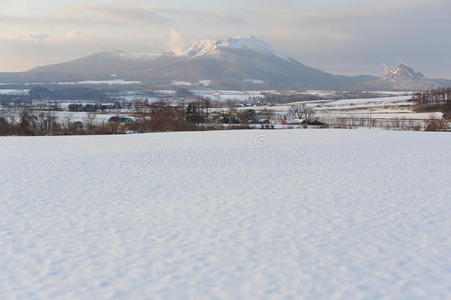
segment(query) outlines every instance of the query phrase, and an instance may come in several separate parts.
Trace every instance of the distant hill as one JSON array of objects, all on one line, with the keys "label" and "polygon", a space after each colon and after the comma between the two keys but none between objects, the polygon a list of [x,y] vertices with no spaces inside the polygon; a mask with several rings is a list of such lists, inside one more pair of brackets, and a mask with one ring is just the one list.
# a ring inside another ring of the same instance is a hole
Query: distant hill
[{"label": "distant hill", "polygon": [[421,73],[417,72],[410,67],[403,64],[401,64],[385,74],[382,78],[364,83],[359,85],[359,87],[368,89],[377,90],[408,90],[406,91],[415,90],[425,90],[434,89],[442,87],[451,87],[451,80],[441,79],[431,79],[427,78]]}]

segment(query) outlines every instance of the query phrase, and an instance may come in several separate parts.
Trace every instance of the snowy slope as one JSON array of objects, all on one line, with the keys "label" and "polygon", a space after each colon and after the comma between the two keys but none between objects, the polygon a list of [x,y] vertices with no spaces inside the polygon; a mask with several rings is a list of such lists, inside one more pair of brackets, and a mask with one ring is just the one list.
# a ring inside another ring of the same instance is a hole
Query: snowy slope
[{"label": "snowy slope", "polygon": [[240,299],[267,298],[343,299],[445,299],[451,297],[451,208],[449,179],[451,175],[451,136],[447,133],[400,132],[357,130],[289,130],[285,131],[245,131],[153,134],[126,136],[0,138],[0,299],[182,299],[217,298]]},{"label": "snowy slope", "polygon": [[413,106],[412,96],[395,96],[391,97],[372,98],[352,99],[345,99],[320,103],[316,105],[312,105],[310,106],[316,110],[342,109],[350,109],[363,108],[370,109],[375,107],[392,106]]},{"label": "snowy slope", "polygon": [[112,50],[110,51],[103,52],[93,55],[98,59],[112,59],[110,60],[118,59],[128,61],[147,61],[156,59],[162,56],[164,54],[160,53],[151,53],[153,52],[145,53],[141,53],[129,52],[117,50]]},{"label": "snowy slope", "polygon": [[418,72],[417,72],[413,69],[403,64],[401,64],[385,74],[383,78],[383,80],[395,81],[405,79],[410,79],[414,80],[416,79],[421,80],[419,79],[424,79],[425,77],[422,73]]},{"label": "snowy slope", "polygon": [[184,52],[181,56],[185,56],[188,58],[195,58],[207,55],[215,55],[220,54],[220,51],[224,49],[237,49],[250,50],[259,53],[271,56],[275,56],[284,60],[290,61],[291,59],[279,53],[268,43],[262,40],[258,39],[253,36],[237,36],[232,38],[213,40],[203,40],[195,44]]},{"label": "snowy slope", "polygon": [[421,90],[436,89],[442,87],[447,87],[451,86],[451,81],[444,79],[436,79],[426,78],[424,74],[417,72],[410,67],[403,64],[398,66],[387,72],[384,76],[377,80],[364,83],[360,85],[361,88],[376,89],[396,90],[403,91],[416,91]]}]

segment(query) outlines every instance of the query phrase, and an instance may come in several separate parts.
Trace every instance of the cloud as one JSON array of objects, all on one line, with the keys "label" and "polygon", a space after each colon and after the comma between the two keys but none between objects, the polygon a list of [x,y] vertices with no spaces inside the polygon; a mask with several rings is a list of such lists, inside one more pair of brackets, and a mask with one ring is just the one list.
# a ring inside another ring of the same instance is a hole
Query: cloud
[{"label": "cloud", "polygon": [[158,24],[165,23],[169,21],[167,18],[147,7],[142,6],[138,6],[128,2],[117,2],[110,4],[83,4],[77,5],[62,14],[61,18],[68,20],[75,19],[81,19],[88,20],[92,23],[123,24]]},{"label": "cloud", "polygon": [[43,41],[51,39],[52,37],[51,35],[42,33],[27,33],[29,34],[11,35],[0,35],[0,39],[14,41],[33,41],[31,42],[39,41]]},{"label": "cloud", "polygon": [[176,30],[172,29],[170,32],[169,46],[171,51],[177,55],[178,55],[182,54],[184,49],[183,48],[184,44],[183,42],[183,38],[180,33],[179,34]]},{"label": "cloud", "polygon": [[95,4],[89,3],[79,4],[57,13],[45,15],[17,16],[0,15],[0,23],[4,23],[26,25],[36,25],[65,24],[90,26],[95,25],[132,25],[155,24],[162,24],[168,22],[169,19],[154,11],[150,8],[142,6],[138,6],[128,2],[116,2],[109,4]]},{"label": "cloud", "polygon": [[[86,53],[110,48],[134,51],[151,51],[169,44],[169,48],[179,53],[186,43],[205,38],[210,39],[234,35],[252,34],[268,41],[281,52],[291,56],[306,64],[336,73],[358,74],[363,73],[382,74],[381,61],[390,67],[398,63],[398,58],[402,57],[418,70],[430,75],[451,77],[450,60],[451,40],[446,38],[451,27],[451,0],[363,0],[358,2],[324,5],[312,4],[306,5],[304,1],[282,0],[261,0],[240,4],[235,0],[229,0],[232,5],[217,7],[214,3],[203,7],[184,9],[177,7],[159,7],[147,5],[148,1],[118,1],[99,4],[91,3],[78,4],[56,13],[23,17],[0,15],[0,23],[4,32],[12,32],[33,44],[32,48],[37,49],[39,44],[46,45],[58,43],[60,51],[78,57]],[[50,37],[26,36],[36,30],[46,32]],[[183,29],[183,35],[173,29]],[[17,47],[16,52],[26,50]],[[108,40],[107,44],[98,42]]]},{"label": "cloud", "polygon": [[70,39],[80,38],[84,37],[84,34],[83,33],[71,31],[71,32],[66,33],[66,35],[65,36]]},{"label": "cloud", "polygon": [[[17,36],[0,36],[0,72],[19,71],[25,71],[30,69],[39,65],[46,65],[68,61],[95,53],[101,52],[113,49],[120,49],[141,52],[153,52],[152,47],[133,37],[104,37],[85,35],[75,38],[66,36],[67,34],[55,35],[47,39],[24,39]],[[157,41],[159,45],[167,43],[167,33],[165,38]]]},{"label": "cloud", "polygon": [[[451,59],[444,49],[451,47],[451,41],[443,37],[451,26],[451,20],[449,13],[451,9],[451,2],[447,0],[370,0],[349,4],[339,4],[331,6],[305,5],[296,4],[292,1],[279,0],[277,5],[272,1],[267,1],[265,5],[260,5],[255,12],[256,28],[262,28],[260,35],[273,42],[276,47],[307,64],[332,72],[349,74],[368,73],[381,75],[380,61],[393,65],[398,64],[398,58],[402,57],[409,61],[416,68],[426,73],[451,76],[450,66],[442,63]],[[266,20],[271,20],[271,26],[266,26]]]},{"label": "cloud", "polygon": [[42,25],[49,24],[74,24],[87,26],[98,25],[162,25],[177,22],[182,20],[194,23],[239,24],[246,22],[237,13],[231,14],[214,12],[203,10],[187,10],[157,7],[141,4],[134,1],[119,1],[106,4],[90,3],[84,3],[75,5],[57,13],[45,15],[17,16],[0,15],[0,23],[21,24],[21,25],[32,24],[38,24]]},{"label": "cloud", "polygon": [[190,10],[169,8],[159,8],[158,11],[163,14],[172,16],[176,19],[186,19],[192,22],[202,23],[219,24],[232,24],[237,25],[246,23],[245,18],[239,13],[225,13],[213,12],[205,10]]},{"label": "cloud", "polygon": [[37,33],[39,34],[32,34],[20,35],[12,38],[15,38],[25,40],[45,40],[51,38],[51,35],[45,34],[41,34]]}]

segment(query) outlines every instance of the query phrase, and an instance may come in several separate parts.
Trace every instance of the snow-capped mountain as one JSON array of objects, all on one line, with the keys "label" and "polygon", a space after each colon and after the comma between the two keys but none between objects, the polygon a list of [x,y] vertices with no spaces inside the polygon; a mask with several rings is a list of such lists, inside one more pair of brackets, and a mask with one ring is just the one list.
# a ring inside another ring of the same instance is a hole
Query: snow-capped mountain
[{"label": "snow-capped mountain", "polygon": [[371,89],[382,90],[404,90],[408,91],[415,90],[423,90],[434,89],[442,87],[451,87],[451,81],[443,79],[431,79],[427,78],[421,73],[416,71],[412,68],[403,64],[401,64],[388,72],[382,77],[380,79],[361,84],[360,87]]},{"label": "snow-capped mountain", "polygon": [[113,73],[116,78],[127,80],[141,81],[149,85],[157,87],[170,87],[175,81],[188,86],[208,83],[209,88],[258,89],[349,89],[360,83],[377,79],[371,76],[357,76],[353,77],[334,75],[305,65],[278,52],[269,44],[252,36],[240,36],[229,38],[213,40],[204,40],[199,42],[182,52],[177,54],[168,52],[155,54],[151,53],[130,53],[122,51],[109,51],[95,54],[69,62],[36,68],[24,73],[18,73],[13,76],[9,74],[0,74],[0,79],[6,82],[9,80],[22,81],[44,82],[66,80],[110,80]]},{"label": "snow-capped mountain", "polygon": [[225,39],[211,40],[203,40],[195,44],[180,55],[190,58],[195,58],[208,55],[217,55],[221,53],[221,50],[230,49],[239,49],[252,51],[266,55],[275,56],[288,61],[291,59],[279,53],[268,43],[264,41],[258,39],[253,36],[239,36]]},{"label": "snow-capped mountain", "polygon": [[426,77],[421,73],[416,71],[410,67],[407,66],[403,64],[401,64],[385,74],[383,78],[385,80],[395,81],[400,80],[406,79],[415,80],[423,79]]}]

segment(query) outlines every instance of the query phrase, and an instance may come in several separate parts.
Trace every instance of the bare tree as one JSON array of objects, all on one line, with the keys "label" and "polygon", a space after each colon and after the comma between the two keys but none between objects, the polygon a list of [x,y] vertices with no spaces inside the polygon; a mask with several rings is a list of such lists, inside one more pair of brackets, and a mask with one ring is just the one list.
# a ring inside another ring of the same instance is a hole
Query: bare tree
[{"label": "bare tree", "polygon": [[312,119],[314,115],[314,111],[310,108],[304,103],[299,105],[294,105],[290,106],[289,113],[292,116],[298,119],[303,120],[303,119],[308,121]]},{"label": "bare tree", "polygon": [[34,116],[36,127],[35,134],[43,135],[54,134],[58,131],[59,127],[57,120],[57,117],[54,112],[50,111],[43,111],[36,114]]},{"label": "bare tree", "polygon": [[88,130],[92,130],[95,126],[95,122],[97,115],[93,113],[87,113],[87,117],[85,123],[86,121],[86,127]]},{"label": "bare tree", "polygon": [[267,120],[269,121],[273,120],[274,116],[275,116],[275,112],[274,111],[267,108],[265,108],[257,112],[257,114],[260,120],[261,119]]},{"label": "bare tree", "polygon": [[72,122],[73,114],[74,113],[70,112],[66,114],[63,121],[61,122],[61,126],[64,134],[70,134],[71,131],[73,126]]}]

